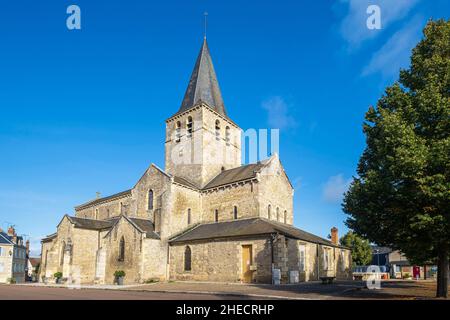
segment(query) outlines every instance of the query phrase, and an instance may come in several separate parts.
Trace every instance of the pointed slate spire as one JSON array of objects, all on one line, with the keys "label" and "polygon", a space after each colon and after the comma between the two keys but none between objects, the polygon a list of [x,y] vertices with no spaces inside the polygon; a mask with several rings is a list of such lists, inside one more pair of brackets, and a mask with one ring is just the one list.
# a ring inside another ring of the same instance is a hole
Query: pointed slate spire
[{"label": "pointed slate spire", "polygon": [[210,54],[207,42],[205,37],[187,88],[185,95],[178,113],[180,113],[188,110],[200,102],[203,102],[220,114],[227,117],[226,111],[217,79]]}]

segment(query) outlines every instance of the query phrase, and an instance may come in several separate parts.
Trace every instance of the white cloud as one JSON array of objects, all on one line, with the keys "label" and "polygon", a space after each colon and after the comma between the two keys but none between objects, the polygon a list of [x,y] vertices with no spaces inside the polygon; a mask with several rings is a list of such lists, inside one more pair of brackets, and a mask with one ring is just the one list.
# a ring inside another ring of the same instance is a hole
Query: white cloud
[{"label": "white cloud", "polygon": [[425,22],[419,17],[415,17],[400,30],[393,35],[378,51],[373,54],[369,63],[362,71],[362,76],[366,76],[372,74],[380,72],[384,78],[394,78],[398,77],[400,68],[406,68],[409,64],[411,51],[420,40],[422,34],[421,32]]},{"label": "white cloud", "polygon": [[323,198],[326,202],[333,203],[338,203],[342,201],[343,195],[348,189],[352,179],[344,179],[343,174],[339,174],[335,176],[331,176],[325,184],[323,188]]},{"label": "white cloud", "polygon": [[[346,15],[339,26],[339,30],[343,38],[347,41],[349,48],[357,48],[361,43],[378,35],[382,30],[387,28],[393,22],[403,19],[417,3],[418,3],[422,0],[342,0],[339,2],[346,4],[348,8]],[[381,30],[369,30],[367,27],[366,22],[369,15],[366,11],[369,5],[378,5],[381,10]]]},{"label": "white cloud", "polygon": [[278,129],[285,129],[295,127],[297,124],[295,120],[289,113],[289,107],[282,97],[278,96],[274,96],[262,102],[262,108],[266,110],[268,114],[268,123],[271,128]]}]

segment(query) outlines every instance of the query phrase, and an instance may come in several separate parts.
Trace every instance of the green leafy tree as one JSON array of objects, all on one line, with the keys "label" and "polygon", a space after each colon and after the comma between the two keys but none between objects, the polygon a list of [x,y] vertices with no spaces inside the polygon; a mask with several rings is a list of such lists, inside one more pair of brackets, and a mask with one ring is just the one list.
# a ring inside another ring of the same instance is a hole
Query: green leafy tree
[{"label": "green leafy tree", "polygon": [[340,238],[340,244],[347,247],[351,248],[352,252],[352,263],[353,267],[358,266],[362,266],[370,264],[372,257],[372,251],[368,240],[366,240],[351,231],[346,234]]},{"label": "green leafy tree", "polygon": [[346,222],[347,226],[363,237],[380,245],[388,246],[401,251],[415,264],[438,263],[437,297],[447,297],[449,266],[450,228],[450,86],[450,21],[438,20],[429,22],[424,30],[424,37],[413,50],[409,69],[401,71],[399,81],[386,89],[384,96],[379,100],[376,107],[370,107],[366,115],[363,127],[367,145],[358,164],[357,174],[344,198],[343,209],[349,216]]}]

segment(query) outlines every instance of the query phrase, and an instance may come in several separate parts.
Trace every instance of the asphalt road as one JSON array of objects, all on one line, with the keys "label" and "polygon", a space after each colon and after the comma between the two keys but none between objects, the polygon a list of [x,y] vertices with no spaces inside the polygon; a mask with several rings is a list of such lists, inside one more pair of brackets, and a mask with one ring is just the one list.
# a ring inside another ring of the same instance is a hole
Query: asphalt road
[{"label": "asphalt road", "polygon": [[110,290],[84,289],[73,289],[59,288],[39,287],[4,285],[0,285],[0,300],[223,300],[236,299],[236,297],[232,297],[204,294],[193,294],[146,292],[132,291]]}]

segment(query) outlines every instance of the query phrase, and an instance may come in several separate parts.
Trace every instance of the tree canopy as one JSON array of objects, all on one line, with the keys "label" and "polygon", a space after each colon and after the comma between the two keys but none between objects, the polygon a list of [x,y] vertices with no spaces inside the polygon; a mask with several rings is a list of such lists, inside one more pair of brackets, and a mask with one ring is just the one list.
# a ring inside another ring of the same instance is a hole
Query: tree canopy
[{"label": "tree canopy", "polygon": [[368,240],[362,238],[350,230],[347,234],[340,238],[340,244],[347,247],[351,248],[352,252],[351,254],[352,258],[352,263],[353,267],[358,266],[364,266],[370,264],[372,257],[372,252],[371,247]]},{"label": "tree canopy", "polygon": [[448,258],[450,243],[450,89],[450,21],[438,20],[428,22],[423,32],[424,37],[412,51],[411,64],[408,69],[400,71],[399,81],[387,88],[375,107],[370,107],[365,116],[363,127],[367,145],[360,159],[357,169],[357,174],[344,198],[343,209],[349,216],[346,222],[347,226],[363,237],[378,244],[400,250],[415,264],[438,263],[438,296],[447,296]]}]

